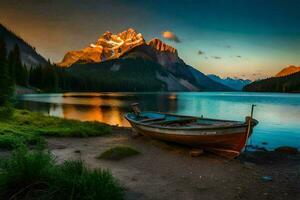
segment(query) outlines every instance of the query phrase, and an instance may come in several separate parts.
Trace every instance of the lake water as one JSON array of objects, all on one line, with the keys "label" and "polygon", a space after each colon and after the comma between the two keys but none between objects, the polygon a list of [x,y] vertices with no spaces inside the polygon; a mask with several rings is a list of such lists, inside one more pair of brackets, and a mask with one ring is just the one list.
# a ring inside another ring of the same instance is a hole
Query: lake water
[{"label": "lake water", "polygon": [[[189,93],[76,93],[54,94],[33,94],[20,96],[20,107],[50,115],[62,117],[70,119],[76,119],[84,121],[98,121],[107,123],[113,125],[126,126],[130,126],[127,121],[123,118],[124,113],[130,111],[130,104],[134,102],[139,102],[142,110],[147,110],[167,112],[186,115],[201,116],[212,118],[226,119],[243,121],[247,115],[250,115],[251,104],[255,104],[254,118],[259,119],[259,124],[255,129],[249,143],[253,145],[263,146],[269,149],[273,149],[279,146],[287,145],[296,147],[300,149],[300,94],[255,93],[229,92],[208,92],[194,93]],[[267,142],[267,145],[263,145],[262,142]]]}]

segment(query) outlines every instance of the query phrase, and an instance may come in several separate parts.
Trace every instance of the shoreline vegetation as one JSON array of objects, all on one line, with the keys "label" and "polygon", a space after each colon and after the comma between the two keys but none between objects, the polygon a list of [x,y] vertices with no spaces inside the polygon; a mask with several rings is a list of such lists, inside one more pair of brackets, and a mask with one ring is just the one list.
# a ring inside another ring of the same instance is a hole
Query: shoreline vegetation
[{"label": "shoreline vegetation", "polygon": [[70,120],[54,117],[46,116],[40,113],[31,112],[26,110],[19,110],[15,109],[11,115],[5,118],[0,121],[0,148],[4,148],[11,149],[16,145],[20,143],[29,144],[36,144],[44,140],[42,136],[74,137],[78,137],[99,136],[109,134],[111,134],[111,128],[107,125],[102,123],[96,122],[82,122],[74,120]]}]

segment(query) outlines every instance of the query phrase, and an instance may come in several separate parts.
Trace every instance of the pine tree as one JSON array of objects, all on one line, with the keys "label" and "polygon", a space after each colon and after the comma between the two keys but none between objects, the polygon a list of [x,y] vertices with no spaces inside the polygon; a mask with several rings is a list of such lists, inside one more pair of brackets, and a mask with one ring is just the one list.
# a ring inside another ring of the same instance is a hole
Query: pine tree
[{"label": "pine tree", "polygon": [[6,46],[5,42],[3,38],[0,38],[0,106],[8,106],[10,103],[12,99],[14,91],[13,88],[13,81],[10,77],[9,74],[9,70],[7,62],[7,53]]},{"label": "pine tree", "polygon": [[11,53],[12,65],[12,70],[10,70],[15,72],[15,76],[16,82],[18,85],[26,86],[26,76],[25,72],[24,67],[22,64],[20,50],[18,45],[16,44],[14,47],[14,48]]},{"label": "pine tree", "polygon": [[24,86],[28,86],[29,78],[28,69],[27,71],[27,67],[28,66],[24,65],[22,67],[22,80],[21,78],[22,82],[23,87]]},{"label": "pine tree", "polygon": [[54,66],[48,65],[42,69],[43,73],[42,74],[42,89],[49,92],[53,92],[57,91],[58,87],[58,77]]},{"label": "pine tree", "polygon": [[13,51],[10,51],[8,57],[8,61],[9,75],[14,82],[16,82],[15,66],[15,60]]}]

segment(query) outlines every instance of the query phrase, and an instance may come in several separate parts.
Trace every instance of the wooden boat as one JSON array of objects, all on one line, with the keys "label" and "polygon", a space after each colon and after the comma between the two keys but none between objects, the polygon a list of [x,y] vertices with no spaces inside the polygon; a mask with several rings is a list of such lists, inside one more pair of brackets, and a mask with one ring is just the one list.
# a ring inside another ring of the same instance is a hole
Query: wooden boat
[{"label": "wooden boat", "polygon": [[236,121],[212,119],[200,117],[185,116],[155,112],[140,112],[136,105],[133,105],[134,112],[125,114],[125,117],[129,122],[134,130],[139,134],[161,140],[187,145],[203,149],[228,158],[236,158],[244,148],[247,143],[248,137],[250,137],[253,131],[253,127],[257,125],[258,121],[252,118],[254,105],[252,106],[251,117],[246,117],[246,121]]}]

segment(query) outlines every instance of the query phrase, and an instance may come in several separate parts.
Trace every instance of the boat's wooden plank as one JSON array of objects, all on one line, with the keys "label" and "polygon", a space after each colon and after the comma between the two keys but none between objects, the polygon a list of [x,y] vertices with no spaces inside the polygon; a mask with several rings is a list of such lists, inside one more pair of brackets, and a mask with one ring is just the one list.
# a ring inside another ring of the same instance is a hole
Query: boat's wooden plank
[{"label": "boat's wooden plank", "polygon": [[160,118],[150,118],[141,120],[138,122],[144,123],[158,121],[165,120],[166,118],[167,117],[162,117]]},{"label": "boat's wooden plank", "polygon": [[191,117],[192,118],[185,118],[173,120],[164,121],[160,122],[155,122],[149,124],[151,125],[158,125],[165,126],[175,123],[183,123],[194,122],[199,118],[195,118]]}]

